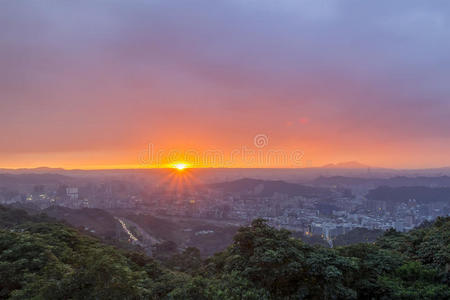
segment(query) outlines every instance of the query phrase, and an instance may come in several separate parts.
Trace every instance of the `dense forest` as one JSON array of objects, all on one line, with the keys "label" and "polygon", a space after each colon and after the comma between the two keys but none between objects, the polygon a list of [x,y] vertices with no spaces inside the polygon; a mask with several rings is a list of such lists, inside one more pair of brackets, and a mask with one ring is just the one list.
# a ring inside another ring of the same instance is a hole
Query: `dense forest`
[{"label": "dense forest", "polygon": [[233,242],[227,249],[203,261],[197,248],[186,248],[181,254],[169,243],[157,246],[153,259],[138,251],[132,251],[113,247],[43,215],[32,216],[21,210],[0,207],[0,299],[450,299],[450,218],[438,218],[433,224],[427,224],[407,233],[400,233],[393,230],[388,231],[374,242],[331,248],[308,245],[299,239],[291,237],[289,230],[271,228],[261,219],[254,220],[250,226],[240,228],[234,237]]}]

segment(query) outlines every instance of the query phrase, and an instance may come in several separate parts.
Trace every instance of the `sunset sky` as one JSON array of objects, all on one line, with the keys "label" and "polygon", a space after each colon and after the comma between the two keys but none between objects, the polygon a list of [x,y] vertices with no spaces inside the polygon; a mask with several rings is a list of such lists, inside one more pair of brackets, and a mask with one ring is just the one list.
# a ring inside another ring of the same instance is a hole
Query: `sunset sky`
[{"label": "sunset sky", "polygon": [[[450,166],[450,1],[293,1],[239,0],[217,1],[6,1],[0,3],[0,168],[36,167],[40,166],[76,168],[149,167],[167,162],[142,161],[142,154],[150,145],[156,150],[183,152],[190,148],[198,152],[221,151],[227,158],[234,149],[246,148],[257,151],[302,151],[302,163],[297,167],[314,166],[345,161],[358,161],[372,166],[406,168]],[[266,135],[268,144],[262,149],[254,147],[255,135]],[[256,166],[241,157],[226,165],[232,167]],[[262,162],[258,167],[275,166]],[[288,163],[278,166],[291,167],[295,165]]]}]

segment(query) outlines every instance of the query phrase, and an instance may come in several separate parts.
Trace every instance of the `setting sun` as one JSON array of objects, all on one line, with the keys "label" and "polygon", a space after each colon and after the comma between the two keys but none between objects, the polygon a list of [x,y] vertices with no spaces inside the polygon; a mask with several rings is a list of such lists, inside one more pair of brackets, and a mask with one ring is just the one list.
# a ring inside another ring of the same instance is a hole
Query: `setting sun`
[{"label": "setting sun", "polygon": [[188,166],[188,164],[184,163],[175,163],[174,165],[173,163],[173,168],[175,168],[181,171],[182,170],[186,169]]}]

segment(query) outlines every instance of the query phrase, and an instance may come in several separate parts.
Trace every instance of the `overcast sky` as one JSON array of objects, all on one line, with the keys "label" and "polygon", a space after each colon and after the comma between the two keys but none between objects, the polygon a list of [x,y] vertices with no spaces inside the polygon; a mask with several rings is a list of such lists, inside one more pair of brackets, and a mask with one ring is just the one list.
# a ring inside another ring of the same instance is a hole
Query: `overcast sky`
[{"label": "overcast sky", "polygon": [[0,5],[0,167],[60,166],[65,167],[121,166],[138,164],[139,153],[149,143],[163,149],[219,149],[226,151],[245,145],[251,148],[255,134],[268,135],[270,149],[301,150],[309,164],[320,165],[331,162],[355,160],[371,165],[389,167],[432,167],[450,165],[450,6],[450,1],[297,1],[234,0],[224,1],[28,1],[4,0]]}]

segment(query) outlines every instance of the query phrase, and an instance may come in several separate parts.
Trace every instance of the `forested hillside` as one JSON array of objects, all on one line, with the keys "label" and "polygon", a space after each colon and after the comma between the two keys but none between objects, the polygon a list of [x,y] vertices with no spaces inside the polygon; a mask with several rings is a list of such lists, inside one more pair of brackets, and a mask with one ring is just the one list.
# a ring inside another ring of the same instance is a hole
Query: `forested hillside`
[{"label": "forested hillside", "polygon": [[360,244],[330,249],[319,246],[310,246],[298,239],[292,238],[288,231],[272,228],[259,218],[249,226],[240,228],[234,238],[234,242],[224,251],[205,260],[201,259],[198,249],[190,248],[159,261],[136,252],[114,248],[82,234],[72,228],[43,216],[30,216],[22,211],[0,207],[0,299],[7,299],[449,299],[450,231],[450,218],[439,218],[435,223],[405,234],[389,230],[374,243]]}]

